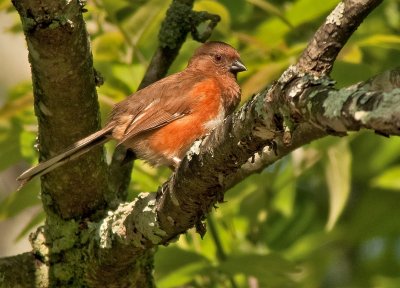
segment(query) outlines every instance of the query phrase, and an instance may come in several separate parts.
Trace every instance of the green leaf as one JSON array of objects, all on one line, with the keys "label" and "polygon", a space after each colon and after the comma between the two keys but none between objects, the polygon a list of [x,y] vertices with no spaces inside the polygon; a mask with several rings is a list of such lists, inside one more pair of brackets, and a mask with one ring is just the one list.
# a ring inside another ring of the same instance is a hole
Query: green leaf
[{"label": "green leaf", "polygon": [[117,21],[117,16],[119,12],[129,8],[129,2],[125,0],[101,0],[103,7],[111,21]]},{"label": "green leaf", "polygon": [[388,169],[384,171],[378,176],[374,178],[371,182],[371,185],[374,187],[398,191],[400,192],[400,164],[399,166],[395,166]]},{"label": "green leaf", "polygon": [[376,275],[378,276],[374,277],[374,287],[394,288],[396,288],[400,287],[400,277],[390,277],[386,275]]},{"label": "green leaf", "polygon": [[344,236],[346,241],[360,242],[373,237],[387,237],[391,235],[397,238],[400,230],[400,221],[396,221],[400,218],[400,209],[397,208],[400,206],[400,194],[385,190],[381,190],[378,194],[376,191],[367,189],[362,192],[362,197],[358,198],[357,205],[350,215],[350,219],[344,223],[346,228]]},{"label": "green leaf", "polygon": [[0,220],[8,219],[18,214],[25,209],[33,206],[38,205],[41,203],[37,193],[40,189],[39,188],[39,181],[35,180],[30,183],[24,186],[21,190],[12,192],[3,199],[0,203]]},{"label": "green leaf", "polygon": [[3,10],[9,10],[11,6],[11,1],[1,0],[0,1],[0,11]]},{"label": "green leaf", "polygon": [[144,67],[140,65],[131,64],[115,63],[110,62],[98,61],[95,66],[98,71],[103,75],[106,81],[104,85],[99,88],[99,93],[104,94],[108,96],[119,100],[123,99],[127,96],[134,92],[137,88],[140,82],[144,72]]},{"label": "green leaf", "polygon": [[[284,18],[289,20],[292,26],[296,27],[321,17],[329,12],[339,1],[337,0],[316,1],[312,0],[300,0],[291,5],[284,14]],[[280,19],[272,18],[271,20],[265,21],[256,29],[256,36],[267,45],[272,47],[285,46],[281,44],[287,41],[283,38],[290,32],[294,30],[280,20]]]},{"label": "green leaf", "polygon": [[375,46],[383,48],[398,49],[400,49],[400,36],[393,34],[376,34],[365,38],[360,41],[357,42],[358,45],[363,46]]},{"label": "green leaf", "polygon": [[122,65],[114,65],[112,70],[113,72],[114,77],[127,86],[131,92],[131,93],[137,90],[142,78],[142,76],[144,73],[144,67],[140,65],[126,65],[120,64]]},{"label": "green leaf", "polygon": [[30,81],[28,82],[22,82],[12,87],[8,93],[8,99],[0,109],[0,121],[7,121],[11,118],[15,116],[24,111],[33,111],[33,104],[32,85]]},{"label": "green leaf", "polygon": [[157,191],[159,185],[165,181],[170,174],[170,170],[164,167],[162,168],[154,168],[140,160],[135,160],[135,166],[132,172],[132,187],[136,192],[149,191]]},{"label": "green leaf", "polygon": [[244,274],[247,276],[252,276],[257,278],[259,283],[259,287],[286,287],[285,285],[294,284],[290,277],[290,273],[296,272],[295,265],[277,254],[270,254],[264,255],[249,253],[250,254],[234,255],[229,256],[227,260],[221,263],[218,267],[218,269],[227,274],[233,276],[239,274]]},{"label": "green leaf", "polygon": [[264,0],[246,0],[250,3],[271,14],[276,16],[281,19],[284,23],[290,27],[292,27],[292,26],[289,20],[291,19],[287,19],[279,8],[269,2],[268,2]]},{"label": "green leaf", "polygon": [[13,118],[10,123],[0,125],[0,171],[18,162],[21,158],[19,143],[19,136],[22,130],[20,122]]},{"label": "green leaf", "polygon": [[123,36],[117,30],[112,32],[104,33],[93,39],[92,43],[92,47],[94,58],[98,61],[122,61],[124,55],[123,50],[125,42]]},{"label": "green leaf", "polygon": [[195,263],[189,264],[181,268],[175,270],[170,274],[160,279],[157,283],[157,287],[164,288],[180,287],[180,286],[189,282],[193,280],[198,276],[202,274],[207,274],[206,271],[211,269],[209,266],[199,262]]},{"label": "green leaf", "polygon": [[159,17],[160,13],[164,11],[168,4],[162,0],[149,0],[137,8],[134,13],[132,13],[127,17],[120,23],[122,29],[132,41],[135,45],[139,40],[145,31],[150,28],[149,26],[154,22],[158,25],[161,20],[161,16],[158,22],[154,20]]},{"label": "green leaf", "polygon": [[167,288],[168,287],[174,287],[185,284],[190,281],[196,276],[205,272],[211,267],[209,261],[204,257],[194,252],[184,250],[172,245],[171,247],[165,248],[161,247],[155,256],[155,276],[157,280],[157,287]]},{"label": "green leaf", "polygon": [[224,34],[229,33],[231,24],[231,18],[229,12],[225,6],[221,4],[216,1],[205,0],[201,0],[199,1],[195,1],[194,7],[193,10],[198,11],[206,11],[209,13],[216,14],[220,16],[221,20],[216,27],[216,30],[221,32]]},{"label": "green leaf", "polygon": [[371,65],[364,63],[357,64],[338,60],[335,62],[331,77],[337,81],[339,87],[343,87],[347,85],[350,85],[363,80],[367,79],[373,75]]},{"label": "green leaf", "polygon": [[295,27],[302,24],[316,19],[322,16],[327,16],[328,12],[329,12],[341,1],[337,0],[327,0],[323,1],[307,0],[300,0],[295,2],[291,8],[289,8],[285,15],[287,19],[290,19],[290,21]]},{"label": "green leaf", "polygon": [[326,230],[331,230],[334,226],[343,210],[347,202],[350,191],[351,175],[351,153],[349,149],[347,140],[342,139],[337,145],[333,146],[328,149],[328,161],[326,166],[325,175],[329,191],[330,201],[330,209],[328,221],[326,225]]}]

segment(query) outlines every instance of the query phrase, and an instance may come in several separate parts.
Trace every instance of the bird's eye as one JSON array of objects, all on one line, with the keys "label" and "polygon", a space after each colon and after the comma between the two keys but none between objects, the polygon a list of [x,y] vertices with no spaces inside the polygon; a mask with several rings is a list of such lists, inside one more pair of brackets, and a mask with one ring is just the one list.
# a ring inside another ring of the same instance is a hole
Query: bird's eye
[{"label": "bird's eye", "polygon": [[218,62],[222,60],[222,56],[220,54],[216,54],[215,56],[214,54],[214,59]]}]

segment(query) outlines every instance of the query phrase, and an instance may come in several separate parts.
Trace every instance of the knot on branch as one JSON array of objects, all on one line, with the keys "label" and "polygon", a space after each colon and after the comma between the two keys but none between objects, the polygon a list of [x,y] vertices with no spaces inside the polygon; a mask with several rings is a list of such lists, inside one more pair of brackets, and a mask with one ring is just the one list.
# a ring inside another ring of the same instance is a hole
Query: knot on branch
[{"label": "knot on branch", "polygon": [[[211,35],[212,31],[220,20],[220,16],[203,11],[199,12],[193,11],[193,1],[184,1],[174,0],[166,13],[166,17],[162,23],[158,38],[161,47],[164,48],[175,49],[181,46],[186,37],[187,33],[191,32],[193,39],[200,42],[205,42]],[[205,27],[200,24],[206,23]]]},{"label": "knot on branch", "polygon": [[[193,39],[200,42],[204,43],[205,42],[209,39],[211,35],[213,30],[221,19],[222,18],[218,15],[214,14],[207,13],[209,12],[202,11],[198,12],[194,11],[192,13],[192,27],[191,34]],[[201,25],[201,24],[205,24],[206,25]]]},{"label": "knot on branch", "polygon": [[166,233],[159,228],[156,210],[155,212],[156,202],[156,193],[141,193],[133,202],[127,203],[121,203],[117,209],[109,214],[100,224],[97,232],[98,234],[100,248],[112,248],[114,239],[126,245],[132,245],[135,247],[144,248],[149,245],[153,244],[154,245],[159,244]]},{"label": "knot on branch", "polygon": [[[15,7],[20,15],[23,28],[24,32],[29,32],[34,31],[38,29],[55,29],[59,27],[66,27],[67,29],[72,31],[75,27],[73,22],[70,18],[75,14],[76,5],[71,1],[65,2],[60,2],[56,1],[51,5],[46,6],[36,5],[29,3],[28,4],[21,1],[12,0],[12,2]],[[78,7],[81,9],[81,6]]]}]

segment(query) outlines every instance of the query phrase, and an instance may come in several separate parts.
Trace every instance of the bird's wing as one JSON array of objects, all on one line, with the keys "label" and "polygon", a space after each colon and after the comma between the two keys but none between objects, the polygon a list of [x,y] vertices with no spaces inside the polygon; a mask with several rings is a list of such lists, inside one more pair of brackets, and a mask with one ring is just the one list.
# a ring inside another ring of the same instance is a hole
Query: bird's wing
[{"label": "bird's wing", "polygon": [[[197,100],[192,94],[193,88],[193,83],[197,84],[203,80],[197,75],[187,75],[181,72],[170,76],[161,80],[155,85],[151,85],[141,90],[134,94],[133,98],[127,99],[126,103],[125,114],[134,115],[128,122],[118,145],[122,144],[133,137],[141,133],[159,128],[166,125],[191,113],[191,108]],[[138,106],[141,111],[138,112]],[[135,98],[139,100],[134,101]]]},{"label": "bird's wing", "polygon": [[168,124],[176,120],[185,116],[186,115],[185,111],[178,111],[173,114],[163,109],[156,109],[156,108],[146,113],[140,114],[136,119],[132,121],[131,125],[128,126],[124,136],[118,144],[122,144],[129,139],[141,133],[159,128]]}]

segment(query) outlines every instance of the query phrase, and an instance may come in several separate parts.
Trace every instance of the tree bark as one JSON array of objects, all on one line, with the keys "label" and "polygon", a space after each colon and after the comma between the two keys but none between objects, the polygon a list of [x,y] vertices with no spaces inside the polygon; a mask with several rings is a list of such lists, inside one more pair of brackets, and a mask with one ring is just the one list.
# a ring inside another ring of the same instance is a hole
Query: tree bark
[{"label": "tree bark", "polygon": [[[16,0],[12,2],[20,15],[28,46],[29,58],[31,65],[35,112],[38,119],[39,129],[38,139],[40,159],[44,160],[57,154],[76,141],[100,128],[99,108],[95,86],[95,73],[87,34],[82,16],[82,5],[77,1],[58,1]],[[107,192],[106,169],[102,148],[97,148],[76,161],[72,161],[63,167],[42,177],[42,198],[44,209],[61,217],[67,219],[83,216],[89,216],[96,211],[105,207],[105,196]]]}]

